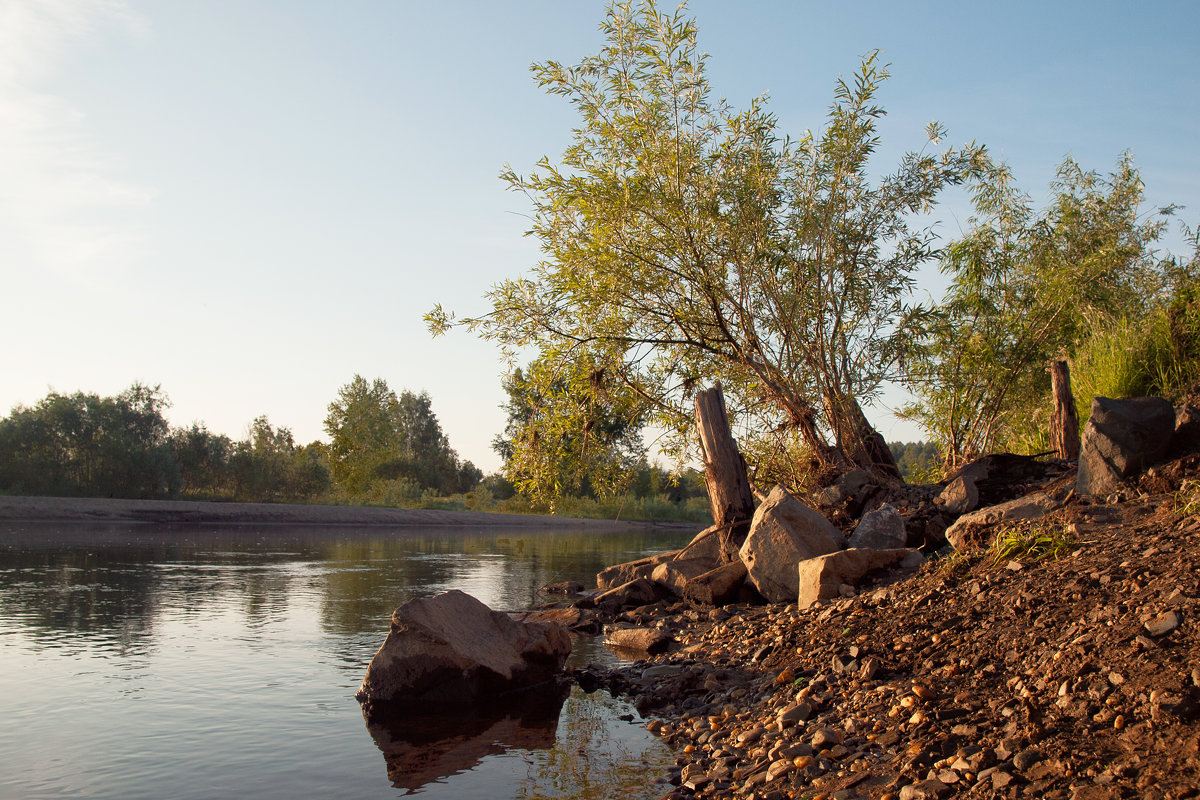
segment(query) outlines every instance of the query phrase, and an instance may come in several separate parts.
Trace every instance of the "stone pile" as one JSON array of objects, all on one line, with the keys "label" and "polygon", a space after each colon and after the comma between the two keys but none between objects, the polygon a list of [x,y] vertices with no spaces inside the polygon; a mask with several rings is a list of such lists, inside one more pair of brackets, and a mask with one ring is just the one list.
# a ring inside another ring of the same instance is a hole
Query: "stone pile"
[{"label": "stone pile", "polygon": [[713,797],[908,800],[912,798],[1044,798],[1068,800],[1200,797],[1200,554],[1200,517],[1185,513],[1187,482],[1200,473],[1200,457],[1174,465],[1172,492],[1111,505],[1074,497],[1056,512],[1073,531],[1079,546],[1061,561],[1043,562],[956,556],[924,565],[913,579],[800,608],[795,602],[698,610],[679,603],[647,613],[642,622],[670,635],[678,643],[669,654],[609,671],[593,670],[584,681],[628,696],[642,712],[654,716],[648,727],[677,749],[679,769],[666,779],[665,798]]}]

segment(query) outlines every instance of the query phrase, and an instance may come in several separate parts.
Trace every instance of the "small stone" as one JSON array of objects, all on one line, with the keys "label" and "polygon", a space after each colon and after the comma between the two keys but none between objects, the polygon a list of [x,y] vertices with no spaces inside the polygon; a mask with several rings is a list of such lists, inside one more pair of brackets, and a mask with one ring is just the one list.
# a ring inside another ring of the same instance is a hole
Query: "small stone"
[{"label": "small stone", "polygon": [[711,780],[699,764],[692,763],[685,766],[681,774],[681,784],[695,791],[707,785]]},{"label": "small stone", "polygon": [[875,656],[870,656],[862,660],[862,667],[858,672],[859,680],[869,681],[879,674],[879,670],[883,665]]},{"label": "small stone", "polygon": [[1125,683],[1125,677],[1121,674],[1115,671],[1108,674],[1108,681],[1114,686],[1119,686]]},{"label": "small stone", "polygon": [[778,722],[785,727],[789,727],[806,720],[813,714],[813,708],[808,702],[795,702],[782,709],[777,718]]},{"label": "small stone", "polygon": [[1182,621],[1178,611],[1171,610],[1159,615],[1153,619],[1146,622],[1144,626],[1146,630],[1151,636],[1160,637],[1169,634],[1178,628]]},{"label": "small stone", "polygon": [[998,770],[990,774],[993,791],[1002,789],[1012,784],[1015,779],[1009,772]]},{"label": "small stone", "polygon": [[738,736],[738,743],[743,746],[752,744],[760,739],[764,733],[764,729],[761,725],[745,732]]},{"label": "small stone", "polygon": [[1013,759],[1013,764],[1016,769],[1023,772],[1042,760],[1042,755],[1037,749],[1029,748],[1016,754]]},{"label": "small stone", "polygon": [[1021,745],[1020,741],[1012,738],[1007,738],[1002,740],[995,749],[996,754],[999,759],[1003,761],[1009,760],[1013,755],[1021,749]]},{"label": "small stone", "polygon": [[773,762],[768,769],[766,775],[767,782],[773,781],[796,767],[793,761],[785,758]]},{"label": "small stone", "polygon": [[935,800],[949,795],[953,792],[952,788],[936,778],[932,778],[905,787],[900,790],[899,796],[900,800]]},{"label": "small stone", "polygon": [[806,756],[812,756],[814,752],[812,747],[809,744],[801,742],[796,742],[781,748],[776,754],[778,758],[788,758],[794,760]]},{"label": "small stone", "polygon": [[818,751],[826,747],[842,743],[842,734],[833,728],[824,727],[817,730],[813,735],[810,741],[813,748]]}]

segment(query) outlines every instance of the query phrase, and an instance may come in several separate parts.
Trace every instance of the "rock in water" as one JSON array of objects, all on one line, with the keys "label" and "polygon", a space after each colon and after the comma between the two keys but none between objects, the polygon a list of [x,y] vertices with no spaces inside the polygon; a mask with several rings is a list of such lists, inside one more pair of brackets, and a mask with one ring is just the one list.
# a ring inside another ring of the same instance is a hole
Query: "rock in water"
[{"label": "rock in water", "polygon": [[1145,397],[1123,400],[1095,397],[1092,404],[1091,414],[1083,434],[1076,489],[1078,493],[1084,495],[1106,494],[1120,487],[1125,479],[1160,461],[1167,453],[1176,427],[1176,412],[1170,402],[1160,397]]},{"label": "rock in water", "polygon": [[547,622],[516,622],[503,612],[493,611],[478,600],[455,589],[437,596],[409,601],[394,611],[388,636],[372,660],[356,697],[369,713],[391,707],[440,705],[467,705],[550,680],[560,672],[571,649],[571,639],[563,626]]},{"label": "rock in water", "polygon": [[755,512],[747,538],[740,551],[740,556],[747,569],[750,583],[770,602],[792,602],[797,596],[797,562],[840,550],[844,541],[839,531],[819,513],[795,498],[778,484]]}]

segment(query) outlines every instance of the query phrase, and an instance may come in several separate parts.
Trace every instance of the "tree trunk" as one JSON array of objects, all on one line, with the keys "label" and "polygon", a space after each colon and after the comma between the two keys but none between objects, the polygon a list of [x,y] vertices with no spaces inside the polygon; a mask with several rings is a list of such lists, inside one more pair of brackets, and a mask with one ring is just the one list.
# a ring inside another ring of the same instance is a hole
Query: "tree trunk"
[{"label": "tree trunk", "polygon": [[1064,360],[1051,362],[1050,368],[1052,387],[1053,408],[1049,433],[1050,443],[1059,458],[1067,460],[1077,460],[1080,453],[1080,443],[1078,419],[1075,401],[1071,390],[1069,364]]},{"label": "tree trunk", "polygon": [[850,463],[867,470],[887,482],[901,481],[901,476],[893,455],[883,437],[869,422],[855,398],[825,396],[825,402],[827,415],[834,432],[837,445]]},{"label": "tree trunk", "polygon": [[705,471],[705,477],[714,523],[720,527],[718,534],[723,562],[738,561],[740,547],[749,531],[750,522],[754,512],[754,501],[748,479],[746,463],[732,436],[722,390],[719,383],[712,388],[697,393],[695,403],[695,416]]}]

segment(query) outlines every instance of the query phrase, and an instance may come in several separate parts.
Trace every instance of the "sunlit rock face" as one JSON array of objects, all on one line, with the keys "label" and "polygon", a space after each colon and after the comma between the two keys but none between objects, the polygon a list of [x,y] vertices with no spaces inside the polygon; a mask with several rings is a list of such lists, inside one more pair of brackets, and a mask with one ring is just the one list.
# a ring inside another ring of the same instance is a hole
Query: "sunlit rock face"
[{"label": "sunlit rock face", "polygon": [[820,514],[777,485],[755,512],[748,535],[740,550],[740,556],[748,571],[748,579],[762,596],[771,602],[793,602],[798,590],[797,562],[840,550],[844,544],[843,535]]},{"label": "sunlit rock face", "polygon": [[369,665],[357,698],[369,714],[407,707],[465,706],[548,681],[560,673],[571,648],[571,639],[563,626],[549,622],[517,622],[463,592],[455,590],[433,597],[417,599],[404,604],[393,612],[389,634]]}]

